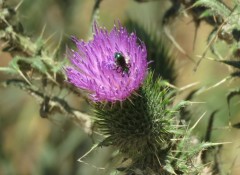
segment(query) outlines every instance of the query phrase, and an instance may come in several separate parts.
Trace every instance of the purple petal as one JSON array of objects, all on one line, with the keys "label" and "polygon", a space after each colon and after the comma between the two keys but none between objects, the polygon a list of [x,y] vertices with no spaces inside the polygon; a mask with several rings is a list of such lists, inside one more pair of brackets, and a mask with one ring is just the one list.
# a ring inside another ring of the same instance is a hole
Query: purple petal
[{"label": "purple petal", "polygon": [[[92,100],[97,101],[109,101],[113,102],[118,101],[122,101],[129,97],[132,93],[140,87],[147,73],[147,52],[144,43],[140,41],[140,45],[135,33],[128,34],[126,28],[122,27],[120,22],[118,27],[115,25],[113,29],[109,32],[107,30],[99,27],[95,21],[93,28],[94,32],[93,40],[88,42],[80,41],[73,37],[72,38],[78,49],[68,51],[67,55],[72,65],[65,68],[67,77],[69,82],[80,88],[88,91]],[[122,54],[122,64],[116,61],[114,57],[116,52]]]}]

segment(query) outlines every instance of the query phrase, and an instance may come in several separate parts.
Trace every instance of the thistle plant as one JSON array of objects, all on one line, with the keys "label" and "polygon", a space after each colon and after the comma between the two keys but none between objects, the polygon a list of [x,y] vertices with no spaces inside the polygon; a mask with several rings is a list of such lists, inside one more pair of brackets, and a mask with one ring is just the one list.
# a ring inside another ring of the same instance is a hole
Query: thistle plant
[{"label": "thistle plant", "polygon": [[120,24],[109,32],[105,29],[99,28],[95,22],[93,39],[87,42],[77,40],[76,38],[73,39],[78,49],[67,52],[72,65],[65,68],[69,82],[82,89],[87,91],[90,102],[94,109],[94,124],[98,131],[106,137],[99,144],[99,146],[113,146],[119,153],[122,157],[122,161],[129,159],[132,163],[122,168],[120,163],[118,169],[126,173],[147,174],[195,174],[201,171],[201,164],[193,166],[188,161],[195,159],[197,154],[205,147],[202,145],[191,145],[195,148],[188,153],[186,153],[182,150],[187,144],[191,144],[190,138],[184,138],[184,135],[189,137],[189,131],[179,122],[177,111],[187,103],[181,103],[173,107],[173,102],[175,90],[165,85],[161,78],[153,78],[153,72],[149,69],[147,77],[147,51],[143,42],[137,38],[135,33],[128,34],[127,30]]},{"label": "thistle plant", "polygon": [[[39,114],[42,118],[49,119],[55,113],[62,114],[80,125],[84,132],[92,136],[101,135],[94,148],[101,150],[101,147],[111,147],[114,152],[112,159],[116,160],[116,165],[109,162],[109,166],[101,174],[148,175],[161,175],[182,174],[186,175],[205,174],[220,174],[220,171],[215,168],[219,166],[217,159],[212,165],[205,159],[208,148],[214,148],[217,144],[211,143],[210,134],[213,127],[213,119],[215,112],[211,117],[211,121],[208,127],[206,138],[202,140],[195,136],[193,130],[204,115],[199,114],[198,122],[189,124],[191,113],[187,111],[190,116],[181,116],[180,112],[187,107],[192,107],[190,101],[176,99],[176,96],[183,90],[175,84],[179,74],[174,70],[175,63],[166,41],[156,35],[157,31],[148,31],[135,21],[129,19],[124,22],[116,22],[110,31],[100,26],[96,19],[102,0],[96,0],[92,15],[92,38],[85,41],[81,40],[76,36],[64,38],[73,41],[75,46],[68,46],[67,52],[63,55],[59,46],[68,44],[60,42],[57,48],[50,50],[42,34],[35,41],[23,32],[22,25],[16,18],[17,8],[13,9],[7,6],[5,1],[0,1],[0,39],[3,43],[3,51],[10,53],[12,58],[7,67],[1,67],[0,71],[12,75],[6,81],[2,81],[1,85],[6,88],[13,86],[27,92],[39,102]],[[219,38],[231,35],[230,40],[223,38],[234,49],[231,53],[233,60],[211,59],[231,66],[236,69],[228,78],[239,77],[239,61],[235,59],[239,57],[239,23],[238,19],[239,5],[235,0],[235,8],[228,7],[222,1],[200,0],[185,1],[181,0],[171,0],[173,6],[163,14],[163,25],[170,24],[170,18],[177,16],[181,7],[187,8],[197,28],[202,20],[215,27],[209,36],[208,45],[214,54],[220,56],[213,43],[216,32]],[[68,93],[87,102],[91,110],[86,113],[74,108],[68,100]],[[228,97],[228,102],[235,94],[240,94],[239,91],[232,91]],[[153,0],[134,0],[143,4]],[[62,92],[66,92],[67,96],[58,95]],[[206,57],[204,53],[201,59]],[[64,145],[64,149],[69,147]],[[51,40],[50,36],[47,40]]]}]

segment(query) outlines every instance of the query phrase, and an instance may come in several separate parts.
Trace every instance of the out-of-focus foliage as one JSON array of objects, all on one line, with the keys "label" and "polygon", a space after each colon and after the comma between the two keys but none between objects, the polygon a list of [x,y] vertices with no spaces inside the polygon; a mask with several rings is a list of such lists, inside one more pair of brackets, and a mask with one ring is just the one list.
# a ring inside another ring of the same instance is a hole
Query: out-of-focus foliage
[{"label": "out-of-focus foliage", "polygon": [[[65,82],[65,77],[62,71],[62,66],[66,64],[65,55],[66,47],[71,45],[70,36],[75,35],[81,38],[88,39],[91,28],[91,15],[95,13],[99,21],[108,27],[113,25],[115,19],[126,20],[127,27],[131,23],[131,30],[136,31],[139,36],[146,44],[152,59],[161,58],[161,54],[168,56],[162,45],[162,36],[171,30],[170,39],[178,49],[173,50],[172,58],[175,62],[175,71],[172,75],[172,61],[166,60],[155,61],[149,65],[153,69],[176,86],[181,87],[197,81],[199,85],[191,100],[204,103],[192,103],[189,113],[194,124],[202,112],[207,111],[211,120],[204,118],[196,128],[195,133],[201,135],[206,142],[233,142],[229,144],[213,148],[213,154],[206,153],[206,163],[214,159],[216,171],[222,174],[238,174],[239,150],[239,137],[238,124],[240,120],[238,106],[239,80],[227,81],[233,77],[239,77],[239,2],[235,0],[231,1],[201,0],[171,0],[167,1],[155,0],[103,0],[99,1],[97,12],[92,12],[95,0],[33,0],[26,0],[22,1],[14,0],[6,0],[4,6],[1,0],[0,27],[0,33],[2,53],[0,57],[1,85],[6,88],[1,88],[0,113],[0,174],[13,175],[37,174],[41,175],[50,174],[101,174],[101,170],[96,167],[104,167],[110,159],[112,151],[101,148],[88,154],[84,160],[86,164],[75,161],[88,151],[99,138],[94,135],[90,137],[79,127],[72,124],[72,120],[78,123],[86,131],[91,132],[91,121],[86,113],[90,114],[84,95]],[[149,35],[141,29],[141,25],[149,29]],[[128,15],[134,16],[130,19],[138,19],[129,22]],[[209,60],[217,61],[225,65],[220,65]],[[220,109],[215,115],[211,115],[216,109]],[[225,64],[231,67],[230,74]],[[167,40],[163,40],[166,45],[170,46]],[[203,61],[198,66],[194,63],[200,63],[199,59]],[[167,26],[168,30],[162,30]],[[185,58],[190,57],[193,61]],[[197,34],[194,27],[198,29]],[[154,30],[150,30],[153,25]],[[197,67],[197,71],[192,70]]]},{"label": "out-of-focus foliage", "polygon": [[[54,34],[52,28],[47,26],[57,27],[56,25],[48,22],[44,16],[52,15],[52,8],[59,12],[61,3],[59,2],[27,1],[17,2],[1,1],[0,37],[2,50],[8,54],[3,54],[1,58],[1,73],[2,108],[0,116],[1,124],[0,174],[75,174],[84,173],[89,167],[82,168],[77,159],[86,152],[92,141],[83,131],[91,134],[91,121],[88,115],[82,113],[88,111],[88,107],[80,92],[66,82],[62,65],[66,65],[65,53],[66,41],[64,45],[63,38],[69,40],[68,35],[64,34],[63,28]],[[84,128],[78,127],[69,122],[69,118]],[[62,7],[62,12],[73,5]],[[62,16],[58,16],[55,20],[62,20]],[[75,96],[80,98],[74,103]],[[24,8],[29,9],[20,13]],[[2,60],[9,61],[3,64]],[[100,161],[105,156],[100,156]],[[2,90],[3,86],[8,90]],[[42,14],[39,16],[35,15],[38,13]],[[8,60],[4,57],[11,57]],[[43,13],[44,8],[47,13]],[[48,23],[44,28],[44,23]],[[92,170],[87,170],[90,174]],[[40,104],[38,106],[35,100]],[[32,98],[28,98],[29,94]],[[95,168],[92,172],[96,172]],[[70,21],[65,22],[70,23]],[[98,159],[93,160],[98,161]]]}]

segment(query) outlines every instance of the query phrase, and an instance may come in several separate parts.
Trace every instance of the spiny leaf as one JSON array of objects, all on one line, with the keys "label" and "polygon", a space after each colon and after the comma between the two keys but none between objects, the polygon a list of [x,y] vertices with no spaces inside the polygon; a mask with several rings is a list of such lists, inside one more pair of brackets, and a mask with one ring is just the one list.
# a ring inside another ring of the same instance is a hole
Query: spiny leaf
[{"label": "spiny leaf", "polygon": [[14,74],[18,73],[16,70],[9,67],[0,67],[0,73],[2,70],[2,72]]},{"label": "spiny leaf", "polygon": [[21,61],[28,64],[33,68],[34,68],[41,72],[45,74],[48,70],[46,66],[41,59],[41,57],[37,57],[29,58],[17,56],[15,57],[14,57],[12,61],[9,64],[9,66],[17,70],[21,70],[21,66],[19,64],[20,60]]},{"label": "spiny leaf", "polygon": [[219,62],[221,62],[225,64],[229,65],[236,68],[240,69],[240,61],[236,60],[219,60]]},{"label": "spiny leaf", "polygon": [[231,13],[231,11],[224,3],[217,0],[199,0],[192,6],[205,6],[211,8],[213,12],[217,15],[219,15],[225,18],[225,19],[228,18]]},{"label": "spiny leaf", "polygon": [[41,72],[43,73],[47,73],[48,70],[46,66],[41,59],[41,57],[37,57],[33,58],[29,60],[26,61],[31,64],[33,68],[35,68]]}]

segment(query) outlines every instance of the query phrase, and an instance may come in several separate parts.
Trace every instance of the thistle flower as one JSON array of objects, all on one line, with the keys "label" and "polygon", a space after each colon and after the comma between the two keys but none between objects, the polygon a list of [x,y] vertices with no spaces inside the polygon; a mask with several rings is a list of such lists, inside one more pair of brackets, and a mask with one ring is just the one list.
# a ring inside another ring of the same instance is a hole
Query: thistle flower
[{"label": "thistle flower", "polygon": [[145,77],[147,72],[147,53],[145,45],[137,37],[135,33],[129,34],[125,28],[119,23],[118,27],[115,25],[113,29],[109,32],[104,28],[100,28],[95,22],[94,27],[94,32],[93,39],[87,42],[73,38],[77,48],[76,50],[71,50],[68,52],[68,56],[72,64],[73,65],[66,68],[66,72],[69,82],[81,89],[85,90],[90,94],[90,98],[95,101],[108,101],[113,102],[118,101],[122,101],[129,97],[133,92],[139,88]]}]

